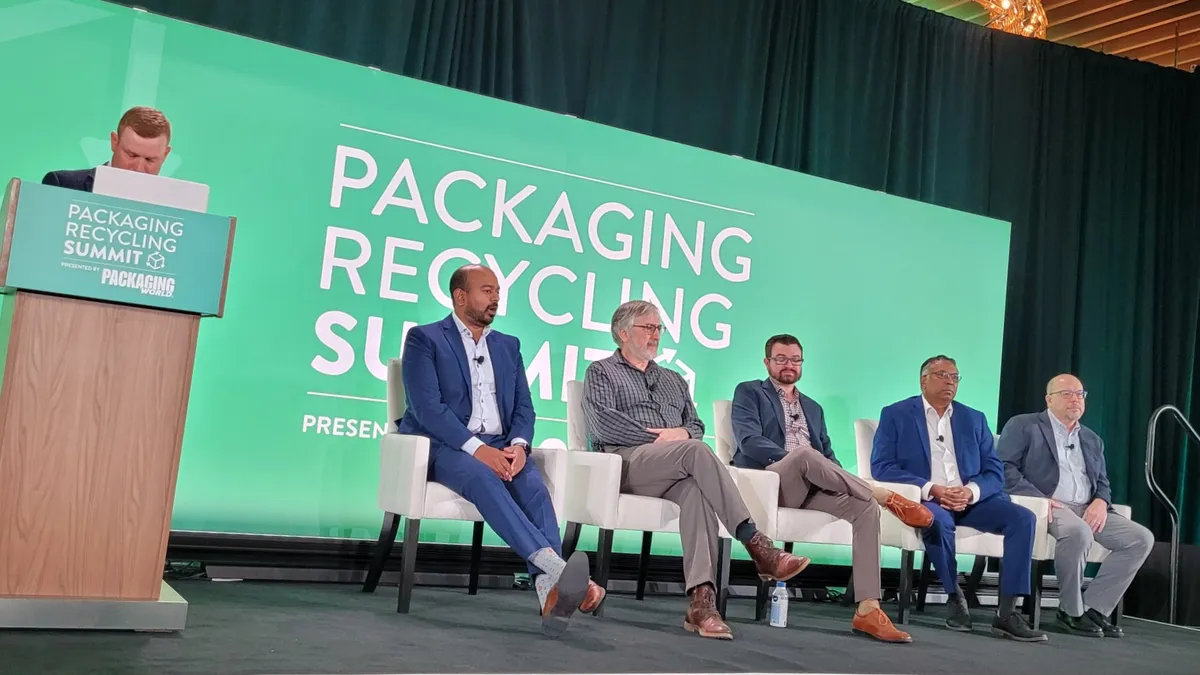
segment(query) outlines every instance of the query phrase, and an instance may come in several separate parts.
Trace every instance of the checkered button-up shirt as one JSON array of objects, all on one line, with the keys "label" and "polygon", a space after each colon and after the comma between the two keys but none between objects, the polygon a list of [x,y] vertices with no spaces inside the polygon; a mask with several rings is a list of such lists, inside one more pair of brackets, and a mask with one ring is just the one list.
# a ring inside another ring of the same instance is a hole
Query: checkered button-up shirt
[{"label": "checkered button-up shirt", "polygon": [[792,398],[777,384],[771,381],[781,402],[784,414],[785,450],[790,453],[802,449],[813,449],[807,419],[805,415],[798,389],[792,388]]},{"label": "checkered button-up shirt", "polygon": [[658,436],[649,432],[649,428],[684,428],[693,439],[703,438],[704,426],[697,413],[686,382],[681,375],[651,361],[644,371],[633,366],[617,351],[611,356],[592,363],[585,373],[583,407],[587,421],[589,440],[593,449],[603,451],[652,443]]}]

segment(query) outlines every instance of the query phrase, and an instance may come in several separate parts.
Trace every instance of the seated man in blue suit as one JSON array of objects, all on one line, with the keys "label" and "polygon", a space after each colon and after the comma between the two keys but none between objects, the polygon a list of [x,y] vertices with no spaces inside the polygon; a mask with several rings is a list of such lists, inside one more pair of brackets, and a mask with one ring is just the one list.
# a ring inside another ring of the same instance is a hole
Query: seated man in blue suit
[{"label": "seated man in blue suit", "polygon": [[[169,121],[161,112],[153,108],[139,106],[130,109],[120,118],[116,130],[109,135],[113,158],[106,164],[119,169],[155,175],[159,173],[170,151],[171,129]],[[42,184],[87,192],[93,192],[96,168],[89,169],[51,171],[44,176]]]},{"label": "seated man in blue suit", "polygon": [[1011,502],[1004,488],[1004,468],[994,449],[994,438],[983,413],[953,401],[961,378],[955,361],[943,354],[924,361],[920,371],[921,396],[910,398],[883,408],[873,444],[871,466],[875,480],[916,485],[921,488],[923,500],[933,514],[933,523],[921,533],[930,559],[949,597],[947,626],[954,630],[971,631],[971,616],[957,580],[955,531],[958,524],[984,532],[1004,535],[1004,547],[998,612],[991,625],[996,635],[1024,642],[1047,641],[1045,633],[1031,629],[1015,606],[1015,597],[1030,594],[1032,553],[1036,519],[1030,510]]},{"label": "seated man in blue suit", "polygon": [[542,609],[543,630],[550,635],[561,635],[575,611],[595,612],[604,596],[603,588],[590,581],[587,554],[577,551],[568,562],[562,559],[559,526],[549,492],[535,464],[529,461],[529,439],[533,438],[535,416],[518,339],[491,329],[501,293],[496,275],[486,267],[471,264],[453,272],[449,285],[455,311],[438,323],[412,327],[406,338],[401,362],[408,409],[397,423],[399,433],[424,436],[430,439],[429,479],[447,487],[474,504],[490,527],[528,563]]},{"label": "seated man in blue suit", "polygon": [[853,534],[853,588],[858,607],[852,622],[852,630],[886,642],[911,643],[911,635],[897,629],[879,606],[881,582],[879,507],[887,508],[907,525],[923,529],[933,518],[926,508],[891,491],[874,486],[844,470],[833,453],[822,407],[798,389],[804,359],[802,346],[793,335],[783,334],[770,337],[765,344],[767,379],[744,382],[737,386],[732,403],[732,424],[737,446],[732,463],[738,467],[773,471],[780,476],[779,502],[782,507],[820,511],[850,522]]}]

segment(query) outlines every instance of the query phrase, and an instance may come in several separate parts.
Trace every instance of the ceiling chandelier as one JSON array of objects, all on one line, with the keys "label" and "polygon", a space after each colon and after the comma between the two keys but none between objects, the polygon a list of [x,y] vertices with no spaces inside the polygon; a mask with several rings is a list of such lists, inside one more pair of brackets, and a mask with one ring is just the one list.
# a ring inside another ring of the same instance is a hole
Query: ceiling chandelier
[{"label": "ceiling chandelier", "polygon": [[1040,0],[976,0],[976,2],[986,8],[989,14],[988,26],[1001,31],[1029,37],[1045,38],[1048,24],[1047,16]]}]

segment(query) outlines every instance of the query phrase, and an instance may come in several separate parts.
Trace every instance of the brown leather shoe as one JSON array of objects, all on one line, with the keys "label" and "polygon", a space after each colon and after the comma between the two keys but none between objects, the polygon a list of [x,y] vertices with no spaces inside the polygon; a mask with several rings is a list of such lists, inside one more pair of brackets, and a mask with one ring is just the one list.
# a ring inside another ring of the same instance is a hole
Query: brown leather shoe
[{"label": "brown leather shoe", "polygon": [[541,611],[543,633],[556,638],[566,631],[570,618],[577,610],[586,597],[589,589],[589,562],[585,552],[577,551],[569,559],[557,582],[549,591]]},{"label": "brown leather shoe", "polygon": [[885,503],[885,508],[892,513],[905,525],[916,528],[927,528],[932,524],[933,518],[931,511],[927,507],[908,499],[892,491]]},{"label": "brown leather shoe", "polygon": [[807,567],[810,562],[809,558],[794,555],[776,547],[772,541],[761,532],[755,532],[750,542],[745,545],[750,556],[755,563],[757,572],[760,578],[766,581],[786,581],[797,575]]},{"label": "brown leather shoe", "polygon": [[606,590],[602,587],[593,581],[589,581],[585,597],[578,607],[581,612],[594,614],[599,611],[600,607],[606,596]]},{"label": "brown leather shoe", "polygon": [[733,636],[730,628],[722,619],[716,608],[716,596],[712,585],[704,584],[692,590],[684,623],[684,627],[687,631],[697,633],[702,637],[725,640],[732,640]]},{"label": "brown leather shoe", "polygon": [[852,625],[853,632],[871,637],[889,643],[912,643],[911,635],[894,627],[890,619],[880,608],[875,608],[865,615],[859,614],[856,610]]}]

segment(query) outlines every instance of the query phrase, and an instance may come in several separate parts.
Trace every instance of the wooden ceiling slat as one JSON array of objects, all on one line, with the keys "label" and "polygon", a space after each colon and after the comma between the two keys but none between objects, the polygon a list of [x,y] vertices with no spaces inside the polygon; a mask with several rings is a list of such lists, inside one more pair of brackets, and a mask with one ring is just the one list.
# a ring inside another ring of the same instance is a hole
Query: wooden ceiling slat
[{"label": "wooden ceiling slat", "polygon": [[[1173,48],[1177,30],[1181,40],[1189,40],[1191,35],[1200,31],[1200,14],[1177,22],[1172,22],[1097,45],[1099,49],[1105,53],[1121,55],[1130,58],[1141,59],[1147,49],[1158,50]],[[1151,51],[1150,54],[1162,53],[1159,51]]]},{"label": "wooden ceiling slat", "polygon": [[1050,26],[1064,24],[1109,9],[1134,2],[1136,0],[1082,0],[1077,2],[1073,2],[1052,8],[1046,3],[1042,4],[1047,13],[1047,18]]},{"label": "wooden ceiling slat", "polygon": [[1047,33],[1047,37],[1050,41],[1069,43],[1069,39],[1153,12],[1160,11],[1165,8],[1190,2],[1192,0],[1139,0],[1138,2],[1119,5],[1087,16],[1077,20],[1056,24],[1052,20]]},{"label": "wooden ceiling slat", "polygon": [[1186,2],[1142,15],[1063,41],[1065,43],[1088,48],[1095,47],[1113,40],[1134,35],[1140,32],[1174,24],[1179,21],[1200,15],[1200,0],[1187,0]]},{"label": "wooden ceiling slat", "polygon": [[[1200,60],[1200,0],[1041,0],[1050,23],[1047,38],[1052,41],[1168,66],[1175,64],[1176,46],[1180,50],[1179,67],[1189,69]],[[988,13],[977,0],[906,0],[912,4],[981,25],[987,25]]]}]

